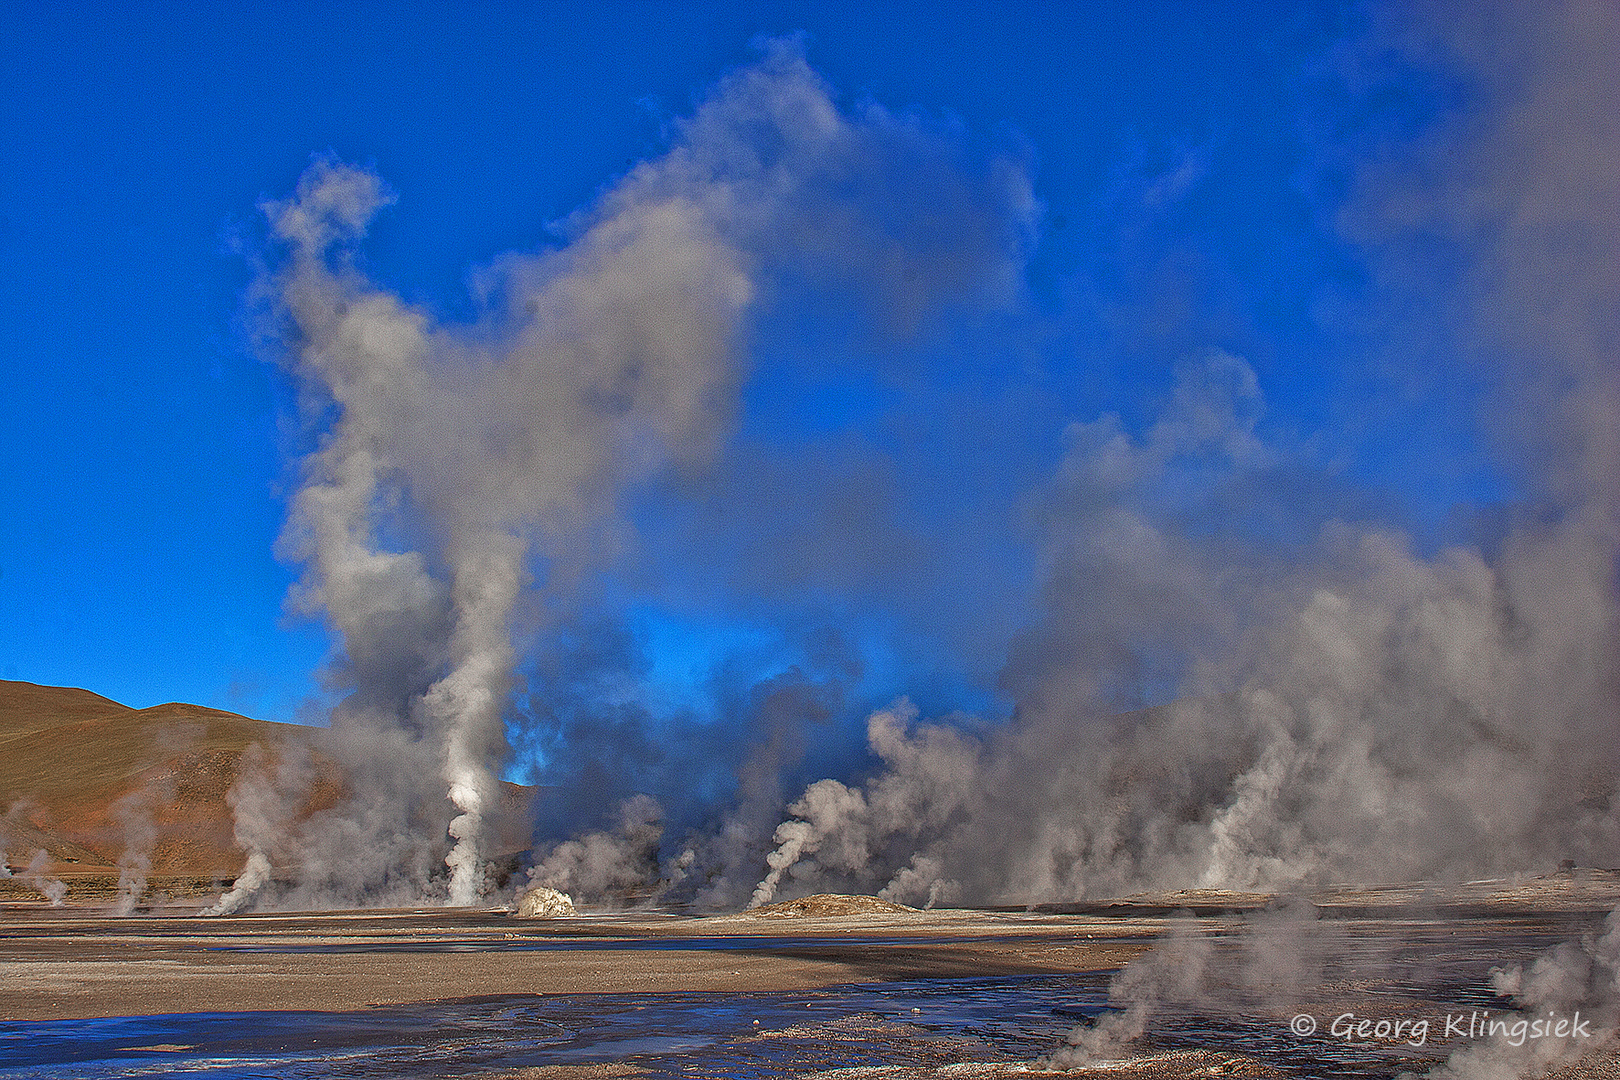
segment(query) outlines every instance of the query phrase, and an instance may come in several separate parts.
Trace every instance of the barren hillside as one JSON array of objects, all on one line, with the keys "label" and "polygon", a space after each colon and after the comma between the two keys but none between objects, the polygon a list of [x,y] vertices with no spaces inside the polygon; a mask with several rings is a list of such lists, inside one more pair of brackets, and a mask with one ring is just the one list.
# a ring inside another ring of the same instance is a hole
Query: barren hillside
[{"label": "barren hillside", "polygon": [[218,710],[174,702],[138,711],[85,690],[0,681],[0,846],[13,870],[18,872],[42,849],[51,860],[45,871],[56,876],[108,872],[116,868],[122,853],[139,849],[150,858],[154,873],[214,875],[233,873],[242,863],[232,837],[232,817],[225,795],[235,779],[244,752],[255,743],[269,752],[307,736],[309,729],[257,720]]}]

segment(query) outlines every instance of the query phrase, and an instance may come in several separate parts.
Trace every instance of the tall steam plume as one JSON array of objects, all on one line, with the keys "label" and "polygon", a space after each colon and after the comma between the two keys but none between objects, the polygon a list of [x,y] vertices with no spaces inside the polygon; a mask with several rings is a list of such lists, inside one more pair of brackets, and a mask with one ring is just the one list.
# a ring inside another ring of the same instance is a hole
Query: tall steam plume
[{"label": "tall steam plume", "polygon": [[[323,160],[305,174],[293,199],[266,207],[275,234],[291,247],[291,261],[274,282],[296,340],[292,369],[327,414],[317,449],[305,459],[283,551],[306,566],[297,602],[306,610],[324,612],[343,644],[345,674],[356,686],[342,710],[403,729],[428,745],[454,815],[448,823],[451,903],[471,904],[480,894],[482,828],[504,751],[503,716],[512,686],[512,616],[538,557],[557,576],[577,570],[581,550],[612,513],[616,492],[673,459],[700,457],[722,421],[734,365],[731,340],[752,290],[740,255],[722,238],[710,213],[666,177],[647,175],[604,202],[567,249],[506,266],[506,332],[495,342],[444,327],[368,284],[352,267],[349,247],[389,196],[373,174]],[[392,550],[388,541],[405,539],[418,546]]]},{"label": "tall steam plume", "polygon": [[[290,198],[262,206],[284,255],[258,284],[270,343],[299,383],[309,437],[279,554],[304,568],[290,606],[327,622],[338,644],[329,682],[344,694],[321,750],[343,766],[345,789],[337,807],[298,816],[299,785],[248,777],[234,799],[238,835],[254,858],[227,907],[247,903],[273,861],[296,867],[300,880],[287,903],[357,903],[425,896],[440,861],[449,868],[448,900],[467,905],[482,895],[519,662],[534,639],[569,616],[578,587],[631,542],[622,503],[634,488],[670,470],[697,475],[725,442],[745,366],[739,347],[757,299],[773,276],[860,282],[886,318],[903,328],[926,318],[939,291],[990,303],[1017,290],[1015,270],[1036,209],[1018,168],[992,164],[964,186],[946,147],[915,125],[873,107],[852,118],[840,113],[793,43],[776,42],[759,63],[733,73],[678,131],[670,151],[635,168],[562,226],[566,242],[549,252],[502,257],[477,282],[485,313],[472,325],[447,325],[373,283],[359,269],[355,251],[374,215],[396,199],[376,174],[328,159],[313,163]],[[931,194],[925,213],[875,179],[902,174]],[[934,214],[952,214],[943,236]]]}]

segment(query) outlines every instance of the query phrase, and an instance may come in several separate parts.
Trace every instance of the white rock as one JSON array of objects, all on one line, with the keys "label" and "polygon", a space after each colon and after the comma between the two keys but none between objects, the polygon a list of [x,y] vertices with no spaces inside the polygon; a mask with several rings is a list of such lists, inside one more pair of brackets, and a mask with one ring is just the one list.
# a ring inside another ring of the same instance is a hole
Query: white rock
[{"label": "white rock", "polygon": [[536,887],[527,891],[520,896],[514,913],[515,917],[527,919],[545,919],[565,917],[575,914],[574,904],[568,895],[552,888],[544,887]]}]

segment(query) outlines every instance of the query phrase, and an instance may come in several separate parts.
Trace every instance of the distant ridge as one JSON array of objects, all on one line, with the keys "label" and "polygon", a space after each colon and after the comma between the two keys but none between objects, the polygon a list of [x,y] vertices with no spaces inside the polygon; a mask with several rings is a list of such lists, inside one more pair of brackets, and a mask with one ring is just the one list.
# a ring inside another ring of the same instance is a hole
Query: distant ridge
[{"label": "distant ridge", "polygon": [[136,711],[86,689],[45,686],[22,682],[0,680],[0,732],[9,732],[32,723],[51,724],[92,718],[97,716]]}]

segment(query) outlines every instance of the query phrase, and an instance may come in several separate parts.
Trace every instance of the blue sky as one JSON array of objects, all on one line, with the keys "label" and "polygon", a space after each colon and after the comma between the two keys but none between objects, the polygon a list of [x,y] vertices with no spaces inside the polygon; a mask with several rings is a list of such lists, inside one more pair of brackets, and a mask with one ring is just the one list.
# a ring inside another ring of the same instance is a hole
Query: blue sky
[{"label": "blue sky", "polygon": [[644,160],[657,158],[725,73],[758,61],[761,36],[793,35],[847,116],[876,104],[927,133],[968,176],[1013,161],[1039,200],[1011,299],[897,329],[861,305],[861,283],[785,284],[750,328],[746,373],[716,461],[690,475],[656,477],[622,496],[631,554],[602,564],[568,618],[628,627],[639,694],[661,709],[702,708],[717,670],[739,664],[756,676],[829,662],[814,643],[837,635],[860,661],[858,708],[910,692],[928,711],[1009,709],[1008,652],[1042,613],[1044,544],[1037,521],[1065,454],[1065,429],[1117,412],[1124,431],[1143,438],[1174,396],[1178,371],[1216,354],[1242,357],[1265,400],[1256,436],[1287,451],[1271,496],[1299,516],[1237,507],[1218,520],[1189,512],[1186,526],[1303,542],[1334,516],[1395,524],[1425,547],[1474,536],[1482,510],[1513,495],[1515,479],[1479,429],[1479,389],[1420,349],[1394,355],[1414,323],[1344,219],[1366,165],[1443,121],[1464,91],[1437,71],[1381,58],[1379,18],[1356,5],[920,5],[755,4],[694,13],[684,5],[291,5],[206,13],[152,4],[95,11],[52,5],[10,12],[0,56],[0,457],[0,678],[85,687],[136,707],[177,699],[288,721],[326,697],[317,677],[332,643],[319,622],[286,614],[284,599],[299,570],[273,554],[309,432],[300,430],[291,376],[251,343],[249,287],[278,258],[260,204],[288,197],[316,155],[374,171],[396,194],[360,247],[369,279],[452,325],[478,317],[470,283],[501,254],[563,244],[557,225]]}]

